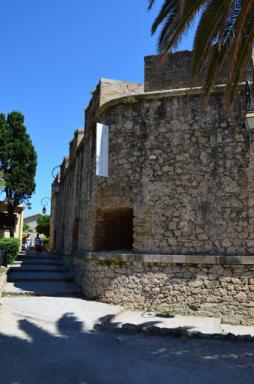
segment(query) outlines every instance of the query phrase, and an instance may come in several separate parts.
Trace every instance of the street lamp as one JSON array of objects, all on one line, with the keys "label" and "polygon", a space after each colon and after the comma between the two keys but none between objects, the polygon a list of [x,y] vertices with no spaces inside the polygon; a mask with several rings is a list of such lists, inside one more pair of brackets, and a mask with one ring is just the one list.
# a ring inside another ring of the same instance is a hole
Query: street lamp
[{"label": "street lamp", "polygon": [[52,176],[54,180],[58,177],[59,173],[59,171],[61,167],[62,166],[58,165],[54,167],[51,172]]},{"label": "street lamp", "polygon": [[46,207],[48,206],[49,202],[51,202],[51,199],[48,197],[44,197],[41,199],[41,203],[43,207],[42,210],[43,215],[46,215],[46,211],[47,211]]},{"label": "street lamp", "polygon": [[248,130],[251,131],[254,129],[254,110],[252,106],[251,97],[251,91],[250,86],[248,81],[246,81],[245,86],[245,107],[246,111],[245,118],[245,125]]}]

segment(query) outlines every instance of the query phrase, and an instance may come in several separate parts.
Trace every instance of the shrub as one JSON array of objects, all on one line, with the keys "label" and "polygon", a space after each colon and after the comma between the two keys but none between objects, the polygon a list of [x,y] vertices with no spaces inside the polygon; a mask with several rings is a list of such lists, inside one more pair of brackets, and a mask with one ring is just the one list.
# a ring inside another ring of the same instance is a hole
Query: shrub
[{"label": "shrub", "polygon": [[28,224],[26,223],[24,223],[23,228],[23,232],[28,232],[29,228],[30,228]]},{"label": "shrub", "polygon": [[134,96],[128,96],[123,99],[123,103],[130,106],[134,106],[139,102],[137,98]]},{"label": "shrub", "polygon": [[43,246],[47,245],[49,241],[49,237],[43,236],[41,238],[42,246]]},{"label": "shrub", "polygon": [[19,239],[13,238],[1,238],[0,241],[0,248],[3,248],[5,251],[5,258],[8,264],[12,264],[15,260],[17,258],[20,246],[20,242]]},{"label": "shrub", "polygon": [[50,229],[50,216],[46,215],[42,215],[37,221],[37,225],[36,229],[39,234],[43,234],[44,236],[49,237]]}]

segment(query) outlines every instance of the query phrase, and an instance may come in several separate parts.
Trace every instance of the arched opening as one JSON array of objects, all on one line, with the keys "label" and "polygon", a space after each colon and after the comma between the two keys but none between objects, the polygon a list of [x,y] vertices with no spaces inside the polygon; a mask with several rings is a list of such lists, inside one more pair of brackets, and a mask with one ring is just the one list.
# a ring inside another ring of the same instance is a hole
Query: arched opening
[{"label": "arched opening", "polygon": [[95,225],[93,246],[94,250],[98,251],[121,250],[126,250],[131,251],[133,248],[133,208],[119,207],[117,208],[109,208],[97,211],[96,218],[96,223]]}]

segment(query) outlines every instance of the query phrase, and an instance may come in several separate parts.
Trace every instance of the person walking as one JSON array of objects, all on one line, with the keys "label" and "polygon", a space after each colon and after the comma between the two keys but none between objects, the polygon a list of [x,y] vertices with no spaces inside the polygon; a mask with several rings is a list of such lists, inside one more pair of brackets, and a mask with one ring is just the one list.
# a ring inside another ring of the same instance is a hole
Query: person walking
[{"label": "person walking", "polygon": [[29,235],[25,240],[25,250],[28,251],[29,251],[31,244],[31,239]]},{"label": "person walking", "polygon": [[36,251],[36,253],[40,253],[42,251],[41,246],[42,244],[39,234],[37,233],[34,243]]}]

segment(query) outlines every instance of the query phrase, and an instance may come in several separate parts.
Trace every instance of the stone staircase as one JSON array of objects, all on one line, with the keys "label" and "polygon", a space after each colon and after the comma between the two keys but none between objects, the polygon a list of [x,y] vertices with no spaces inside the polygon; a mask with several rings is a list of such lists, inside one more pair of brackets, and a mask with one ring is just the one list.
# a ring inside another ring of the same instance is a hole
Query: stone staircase
[{"label": "stone staircase", "polygon": [[66,269],[61,258],[47,253],[42,253],[38,255],[31,253],[25,254],[24,252],[20,252],[18,259],[8,270],[7,283],[3,295],[6,296],[29,295],[40,296],[48,296],[73,297],[81,296],[81,291],[79,287],[75,282],[73,276]]}]

